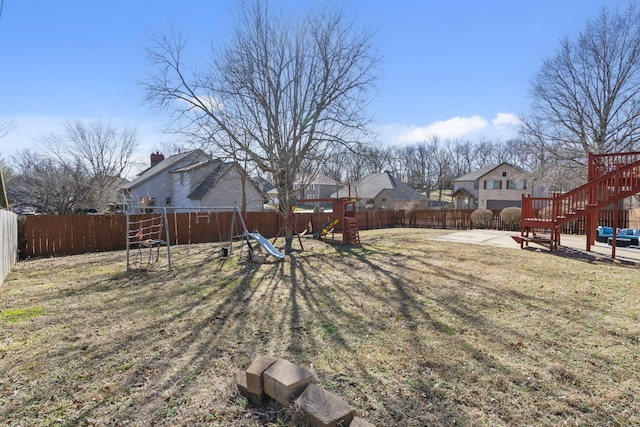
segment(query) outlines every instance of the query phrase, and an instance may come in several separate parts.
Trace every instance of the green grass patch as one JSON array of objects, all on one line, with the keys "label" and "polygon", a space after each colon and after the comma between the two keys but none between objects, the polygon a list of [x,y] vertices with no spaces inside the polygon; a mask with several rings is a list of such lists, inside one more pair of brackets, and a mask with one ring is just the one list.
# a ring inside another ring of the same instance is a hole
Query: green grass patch
[{"label": "green grass patch", "polygon": [[42,306],[37,306],[33,307],[16,309],[5,309],[0,312],[0,321],[10,323],[14,323],[21,322],[37,317],[44,315],[44,310]]}]

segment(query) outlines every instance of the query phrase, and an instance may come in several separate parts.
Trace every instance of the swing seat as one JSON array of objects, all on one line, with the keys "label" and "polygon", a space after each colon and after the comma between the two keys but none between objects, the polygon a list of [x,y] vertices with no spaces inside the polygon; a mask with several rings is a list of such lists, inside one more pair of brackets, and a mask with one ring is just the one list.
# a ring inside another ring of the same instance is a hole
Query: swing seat
[{"label": "swing seat", "polygon": [[148,248],[166,245],[166,242],[162,240],[156,239],[149,239],[142,241],[134,242],[132,243],[140,247]]}]

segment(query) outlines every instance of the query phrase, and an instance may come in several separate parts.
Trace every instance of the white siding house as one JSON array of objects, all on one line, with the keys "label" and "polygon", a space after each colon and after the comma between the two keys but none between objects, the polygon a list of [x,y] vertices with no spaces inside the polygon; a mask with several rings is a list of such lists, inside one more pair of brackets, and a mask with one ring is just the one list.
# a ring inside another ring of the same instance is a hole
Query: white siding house
[{"label": "white siding house", "polygon": [[212,159],[201,150],[194,150],[162,159],[140,174],[137,178],[121,187],[129,196],[132,204],[143,208],[163,207],[183,210],[191,208],[214,207],[236,207],[241,208],[244,182],[247,211],[262,211],[265,201],[264,195],[236,162],[224,162],[219,159]]}]

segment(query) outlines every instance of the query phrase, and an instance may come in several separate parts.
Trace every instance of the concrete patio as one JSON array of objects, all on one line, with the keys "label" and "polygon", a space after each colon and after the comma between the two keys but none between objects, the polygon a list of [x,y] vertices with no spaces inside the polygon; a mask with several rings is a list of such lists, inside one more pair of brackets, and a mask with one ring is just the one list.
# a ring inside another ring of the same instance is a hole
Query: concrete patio
[{"label": "concrete patio", "polygon": [[[478,229],[474,230],[456,231],[431,239],[433,240],[511,248],[515,250],[521,250],[520,245],[513,240],[511,236],[520,234],[517,232]],[[568,256],[573,255],[577,257],[588,258],[595,260],[605,260],[612,261],[612,247],[604,243],[596,242],[591,247],[591,251],[586,252],[586,236],[582,235],[570,235],[562,234],[560,242],[560,246],[556,252],[560,255]],[[640,249],[627,247],[617,247],[615,260],[619,262],[635,264],[640,266]],[[550,251],[546,247],[532,243],[524,250],[533,250]]]}]

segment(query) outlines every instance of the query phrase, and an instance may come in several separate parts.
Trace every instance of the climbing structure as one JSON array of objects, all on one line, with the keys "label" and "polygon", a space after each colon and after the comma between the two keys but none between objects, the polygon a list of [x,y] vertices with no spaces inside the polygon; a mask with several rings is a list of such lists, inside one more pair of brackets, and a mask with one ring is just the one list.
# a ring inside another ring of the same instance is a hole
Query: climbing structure
[{"label": "climbing structure", "polygon": [[162,209],[160,213],[155,213],[148,215],[138,215],[134,219],[127,210],[126,219],[126,241],[127,271],[137,270],[142,271],[151,270],[159,260],[161,247],[166,247],[167,263],[167,269],[171,271],[171,252],[169,240],[169,234],[167,226],[167,216],[166,209]]},{"label": "climbing structure", "polygon": [[316,233],[314,233],[314,237],[325,239],[330,234],[333,236],[342,232],[342,243],[352,245],[360,245],[358,226],[356,218],[356,203],[353,199],[347,198],[325,199],[319,198],[317,199],[299,199],[297,203],[313,203],[328,202],[332,203],[333,219],[328,222]]},{"label": "climbing structure", "polygon": [[[520,236],[512,236],[523,247],[530,242],[533,242],[547,246],[553,251],[560,243],[560,231],[563,224],[584,216],[586,220],[586,250],[589,251],[595,239],[599,210],[613,203],[614,209],[614,218],[618,218],[619,202],[625,198],[640,192],[640,152],[631,152],[627,153],[601,154],[589,154],[588,163],[588,183],[565,193],[555,194],[550,197],[533,197],[522,195],[522,218],[520,224]],[[611,255],[615,258],[615,238]]]}]

